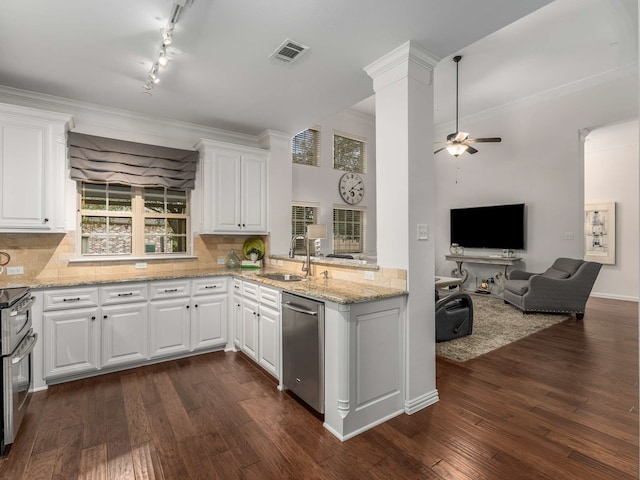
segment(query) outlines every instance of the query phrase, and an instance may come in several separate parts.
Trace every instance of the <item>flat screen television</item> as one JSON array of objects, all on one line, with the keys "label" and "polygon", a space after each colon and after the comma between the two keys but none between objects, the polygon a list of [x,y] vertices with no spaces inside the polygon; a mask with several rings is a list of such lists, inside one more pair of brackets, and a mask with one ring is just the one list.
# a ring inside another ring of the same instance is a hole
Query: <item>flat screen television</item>
[{"label": "flat screen television", "polygon": [[456,243],[465,248],[525,249],[525,204],[514,204],[450,209],[450,243]]}]

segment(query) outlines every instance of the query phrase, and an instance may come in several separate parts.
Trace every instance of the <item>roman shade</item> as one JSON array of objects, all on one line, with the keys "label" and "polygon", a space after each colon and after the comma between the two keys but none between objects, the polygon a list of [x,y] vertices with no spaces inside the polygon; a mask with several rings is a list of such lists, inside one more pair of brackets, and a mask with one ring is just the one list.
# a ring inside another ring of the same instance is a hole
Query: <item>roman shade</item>
[{"label": "roman shade", "polygon": [[194,189],[198,152],[139,143],[69,132],[68,143],[70,159],[71,179],[78,181],[119,184],[143,187],[159,186],[179,190]]}]

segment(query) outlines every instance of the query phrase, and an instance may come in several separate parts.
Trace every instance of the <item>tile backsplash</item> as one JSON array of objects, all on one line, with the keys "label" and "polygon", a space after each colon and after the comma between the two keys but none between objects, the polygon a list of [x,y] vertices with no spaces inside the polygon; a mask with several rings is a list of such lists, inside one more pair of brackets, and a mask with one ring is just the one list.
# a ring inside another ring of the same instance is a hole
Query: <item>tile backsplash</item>
[{"label": "tile backsplash", "polygon": [[[218,259],[225,260],[232,248],[242,259],[242,246],[247,237],[230,235],[195,235],[193,242],[193,258],[143,259],[115,261],[88,261],[76,262],[72,261],[76,256],[76,235],[74,231],[66,234],[26,234],[8,233],[0,234],[0,251],[8,253],[11,258],[0,277],[0,287],[8,285],[35,285],[39,284],[90,283],[97,281],[117,280],[169,275],[186,275],[222,269],[226,266],[218,264]],[[374,280],[366,279],[362,270],[339,266],[313,265],[313,275],[318,276],[326,269],[330,278],[402,289],[406,289],[406,270],[381,268],[371,272]],[[278,268],[298,273],[301,263],[294,261],[285,261]],[[7,267],[23,266],[24,274],[7,275]],[[147,268],[139,269],[135,267],[136,262],[147,262]],[[269,252],[269,236],[260,236],[265,242],[267,252]]]},{"label": "tile backsplash", "polygon": [[[241,256],[242,246],[247,237],[243,236],[209,235],[195,236],[193,243],[195,258],[179,258],[139,260],[71,262],[76,256],[76,236],[74,231],[66,234],[0,234],[0,250],[9,254],[11,258],[0,277],[0,285],[13,284],[62,283],[66,281],[88,283],[97,280],[117,279],[170,274],[178,275],[224,268],[218,264],[218,258],[226,259],[231,249],[235,249],[236,253]],[[23,266],[24,274],[8,275],[6,267]],[[146,260],[147,268],[138,270],[134,263]],[[262,237],[266,244],[268,237]]]}]

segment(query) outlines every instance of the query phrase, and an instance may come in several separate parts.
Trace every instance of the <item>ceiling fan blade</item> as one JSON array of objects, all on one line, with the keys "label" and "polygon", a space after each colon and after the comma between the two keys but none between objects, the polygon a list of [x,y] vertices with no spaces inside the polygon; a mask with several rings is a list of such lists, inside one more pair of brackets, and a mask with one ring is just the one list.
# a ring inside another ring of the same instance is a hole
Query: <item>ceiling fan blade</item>
[{"label": "ceiling fan blade", "polygon": [[440,148],[435,151],[434,150],[434,154],[436,154],[440,152],[441,151],[446,149],[446,147],[441,147],[443,148]]},{"label": "ceiling fan blade", "polygon": [[467,146],[466,152],[470,154],[474,154],[478,152],[478,150],[468,145]]},{"label": "ceiling fan blade", "polygon": [[467,139],[465,143],[480,143],[497,142],[501,142],[501,138],[499,137],[488,137],[486,138]]}]

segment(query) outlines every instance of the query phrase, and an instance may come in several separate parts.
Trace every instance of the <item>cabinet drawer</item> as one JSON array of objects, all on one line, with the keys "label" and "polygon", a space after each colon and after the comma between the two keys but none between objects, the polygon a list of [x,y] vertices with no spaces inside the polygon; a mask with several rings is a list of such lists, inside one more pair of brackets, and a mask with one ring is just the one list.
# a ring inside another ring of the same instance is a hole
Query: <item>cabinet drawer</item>
[{"label": "cabinet drawer", "polygon": [[200,279],[194,279],[192,282],[192,295],[196,296],[199,295],[217,293],[223,293],[227,292],[227,285],[228,277],[222,276],[220,277],[211,277]]},{"label": "cabinet drawer", "polygon": [[242,295],[242,280],[236,279],[234,277],[233,282],[233,293],[237,295]]},{"label": "cabinet drawer", "polygon": [[75,308],[93,307],[98,306],[99,296],[99,292],[98,288],[75,288],[71,289],[49,290],[44,292],[44,302],[43,311],[63,310]]},{"label": "cabinet drawer", "polygon": [[269,306],[279,311],[280,309],[280,292],[274,289],[262,286],[260,286],[260,303],[263,305]]},{"label": "cabinet drawer", "polygon": [[133,283],[131,284],[117,285],[102,287],[100,297],[102,305],[118,304],[145,301],[148,299],[148,291],[146,283]]},{"label": "cabinet drawer", "polygon": [[190,296],[190,282],[187,280],[177,280],[175,281],[163,281],[150,283],[149,288],[149,295],[151,300],[166,298],[172,298]]},{"label": "cabinet drawer", "polygon": [[245,297],[250,298],[254,300],[259,301],[259,285],[250,282],[244,281],[242,283],[242,295]]}]

